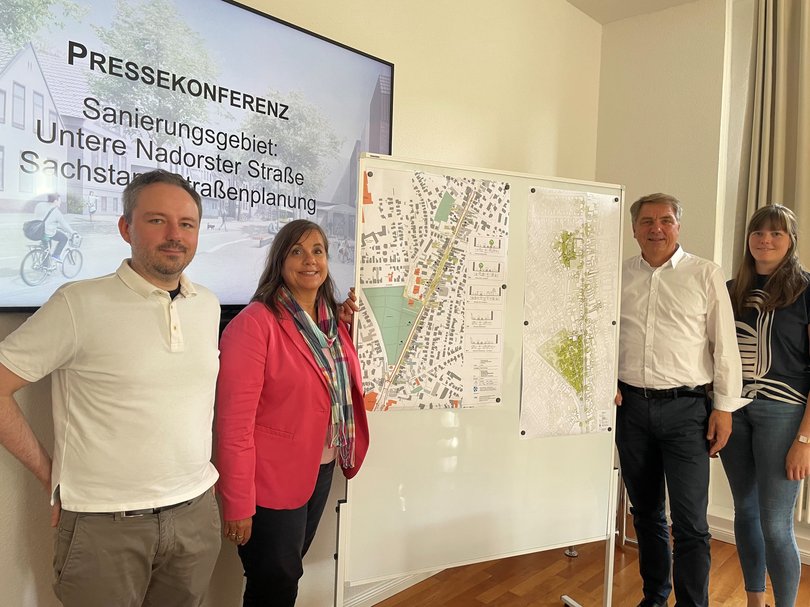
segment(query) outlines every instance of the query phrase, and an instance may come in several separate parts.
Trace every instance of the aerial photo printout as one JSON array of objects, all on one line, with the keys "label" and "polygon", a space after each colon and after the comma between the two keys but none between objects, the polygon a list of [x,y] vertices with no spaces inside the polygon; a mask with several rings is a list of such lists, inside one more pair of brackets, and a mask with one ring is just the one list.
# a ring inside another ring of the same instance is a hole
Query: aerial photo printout
[{"label": "aerial photo printout", "polygon": [[361,210],[359,277],[358,350],[364,372],[364,383],[368,410],[439,409],[499,405],[502,382],[505,290],[509,213],[509,186],[506,182],[433,174],[410,170],[377,168],[364,172],[365,187]]},{"label": "aerial photo printout", "polygon": [[615,386],[614,360],[616,350],[619,284],[621,203],[616,196],[539,188],[528,196],[528,250],[533,258],[526,263],[523,347],[523,372],[520,427],[523,437],[566,435],[607,431],[611,424]]}]

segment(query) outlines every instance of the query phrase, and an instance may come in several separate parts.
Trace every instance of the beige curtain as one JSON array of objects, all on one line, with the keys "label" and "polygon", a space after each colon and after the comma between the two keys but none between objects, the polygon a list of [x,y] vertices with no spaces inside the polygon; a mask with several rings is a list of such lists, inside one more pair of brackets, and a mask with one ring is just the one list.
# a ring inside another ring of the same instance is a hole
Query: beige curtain
[{"label": "beige curtain", "polygon": [[795,211],[799,220],[800,228],[800,253],[804,267],[810,267],[810,0],[759,0],[755,50],[754,99],[751,135],[751,147],[747,203],[747,218],[757,209],[769,203],[781,203]]}]

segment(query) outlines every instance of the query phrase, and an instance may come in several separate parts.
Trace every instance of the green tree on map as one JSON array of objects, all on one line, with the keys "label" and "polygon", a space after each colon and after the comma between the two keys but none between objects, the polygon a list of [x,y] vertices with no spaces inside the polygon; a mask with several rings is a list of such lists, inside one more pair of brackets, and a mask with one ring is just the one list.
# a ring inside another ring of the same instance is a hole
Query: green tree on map
[{"label": "green tree on map", "polygon": [[16,50],[32,40],[43,27],[62,26],[61,18],[69,16],[78,17],[84,12],[75,3],[68,0],[3,0],[0,4],[0,41],[4,41]]},{"label": "green tree on map", "polygon": [[[141,5],[118,0],[116,15],[109,28],[94,27],[108,54],[205,82],[215,82],[217,70],[207,51],[205,40],[185,23],[169,0],[149,0]],[[207,120],[206,102],[201,99],[153,86],[134,86],[129,80],[101,75],[91,79],[90,85],[95,94],[106,103],[114,107],[125,105],[127,110],[137,108],[144,114],[167,118],[177,117],[184,122],[202,124]],[[152,133],[155,142],[163,146],[170,138],[165,135]],[[132,135],[143,136],[143,131],[135,130]]]}]

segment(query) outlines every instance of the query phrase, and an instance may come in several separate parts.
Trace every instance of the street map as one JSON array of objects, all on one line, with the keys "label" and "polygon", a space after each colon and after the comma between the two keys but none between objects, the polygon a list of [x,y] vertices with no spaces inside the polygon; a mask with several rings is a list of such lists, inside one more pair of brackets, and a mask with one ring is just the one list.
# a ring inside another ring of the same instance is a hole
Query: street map
[{"label": "street map", "polygon": [[361,221],[359,273],[358,351],[362,365],[367,409],[381,411],[408,409],[438,409],[499,405],[501,399],[506,268],[509,215],[509,185],[504,182],[434,174],[410,170],[377,168],[365,171]]}]

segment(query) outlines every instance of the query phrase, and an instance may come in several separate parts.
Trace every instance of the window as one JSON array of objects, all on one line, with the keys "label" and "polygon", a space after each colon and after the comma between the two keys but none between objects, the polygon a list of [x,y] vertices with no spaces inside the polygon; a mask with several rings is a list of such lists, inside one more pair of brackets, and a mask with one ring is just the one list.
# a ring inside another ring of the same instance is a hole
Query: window
[{"label": "window", "polygon": [[[45,117],[44,108],[44,99],[43,95],[37,92],[34,92],[32,102],[32,127],[34,132],[36,132],[38,127],[37,121],[44,122]],[[44,129],[44,124],[38,128]]]},{"label": "window", "polygon": [[26,172],[21,170],[19,173],[19,191],[25,193],[33,193],[34,189],[34,178],[32,174]]},{"label": "window", "polygon": [[4,185],[5,163],[4,146],[0,146],[0,191],[4,191]]},{"label": "window", "polygon": [[13,82],[12,115],[12,123],[14,127],[22,129],[25,127],[25,87],[17,82]]},{"label": "window", "polygon": [[0,90],[0,124],[6,123],[6,91],[1,89]]}]

